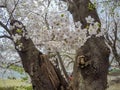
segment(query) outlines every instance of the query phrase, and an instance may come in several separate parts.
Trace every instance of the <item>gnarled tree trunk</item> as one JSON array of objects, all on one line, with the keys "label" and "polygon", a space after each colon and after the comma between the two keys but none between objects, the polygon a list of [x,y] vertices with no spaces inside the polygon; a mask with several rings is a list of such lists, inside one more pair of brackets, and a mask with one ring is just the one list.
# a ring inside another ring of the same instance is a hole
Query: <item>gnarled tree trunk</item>
[{"label": "gnarled tree trunk", "polygon": [[[25,29],[24,25],[20,22],[16,20],[12,20],[10,25],[14,27],[12,31],[11,31],[14,37],[16,33],[17,34],[21,36],[21,38],[15,42],[15,46],[17,51],[21,58],[23,66],[25,70],[29,75],[30,76],[33,88],[33,90],[67,90],[68,84],[65,80],[61,74],[59,69],[54,66],[53,65],[49,60],[47,56],[47,55],[42,54],[40,51],[38,51],[33,42],[30,38],[28,40],[25,35],[23,37],[23,33],[25,33],[26,35],[27,31]],[[23,46],[19,47],[21,49],[18,49],[18,47],[21,42]],[[18,23],[17,25],[19,26],[13,26],[16,25],[17,22]],[[21,25],[23,25],[22,29],[21,27],[20,29]],[[19,29],[19,33],[18,31]]]},{"label": "gnarled tree trunk", "polygon": [[[99,37],[96,37],[94,34],[92,37],[87,40],[85,44],[77,51],[76,60],[74,65],[73,82],[73,89],[76,90],[105,90],[107,86],[107,76],[109,64],[109,55],[110,51],[106,44],[105,43],[104,38],[103,36]],[[89,16],[90,16],[95,19],[95,22],[99,22],[100,24],[100,21],[96,11],[95,7],[92,8],[92,10],[88,8],[88,4],[89,5],[95,6],[89,1],[91,0],[73,0],[71,1],[65,0],[63,1],[68,1],[69,5],[68,9],[71,13],[73,16],[74,21],[81,21],[82,25],[82,28],[86,28],[85,27],[90,25],[86,22],[85,18]],[[99,30],[100,32],[100,27]]]},{"label": "gnarled tree trunk", "polygon": [[[104,42],[104,38],[102,37],[97,37],[93,36],[89,39],[88,39],[84,46],[81,47],[77,52],[76,60],[74,68],[74,90],[105,90],[107,86],[107,78],[109,63],[108,56],[109,58],[109,50],[105,43]],[[81,64],[81,60],[84,60],[85,62]]]}]

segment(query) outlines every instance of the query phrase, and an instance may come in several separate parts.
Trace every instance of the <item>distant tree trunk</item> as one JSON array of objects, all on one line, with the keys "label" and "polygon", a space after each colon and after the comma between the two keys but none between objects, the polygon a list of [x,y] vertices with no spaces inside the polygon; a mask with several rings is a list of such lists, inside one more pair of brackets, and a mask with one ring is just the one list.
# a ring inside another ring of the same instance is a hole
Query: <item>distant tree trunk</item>
[{"label": "distant tree trunk", "polygon": [[[109,63],[109,55],[110,51],[106,44],[105,43],[104,38],[103,36],[99,37],[96,37],[94,34],[92,37],[88,39],[84,45],[80,48],[79,49],[77,52],[76,58],[74,66],[73,79],[73,90],[105,90],[107,86],[107,78]],[[93,4],[89,1],[91,0],[73,0],[71,1],[65,0],[63,1],[68,1],[69,5],[68,9],[71,13],[73,16],[74,21],[81,21],[82,25],[82,28],[84,28],[88,25],[85,19],[86,17],[90,16],[95,19],[95,22],[99,22],[100,24],[100,21],[95,8]],[[93,7],[92,10],[88,8],[88,5],[91,5]],[[100,28],[99,31],[97,32],[100,32]]]},{"label": "distant tree trunk", "polygon": [[[27,30],[26,32],[24,25],[20,30],[19,26],[23,25],[22,23],[16,20],[12,20],[10,25],[14,27],[12,31],[11,31],[14,37],[15,34],[21,35],[21,39],[16,41],[15,43],[15,47],[22,61],[23,67],[24,69],[29,75],[30,76],[33,88],[33,90],[67,90],[68,84],[61,74],[60,70],[54,66],[53,65],[49,60],[48,56],[43,54],[39,51],[38,51],[33,42],[30,38],[28,39],[27,40],[25,36],[23,36],[23,34],[21,32],[27,33]],[[18,49],[18,47],[20,43],[22,43],[21,50]],[[21,25],[17,26],[13,26],[17,24],[14,23],[18,23]],[[16,31],[19,30],[20,32]]]}]

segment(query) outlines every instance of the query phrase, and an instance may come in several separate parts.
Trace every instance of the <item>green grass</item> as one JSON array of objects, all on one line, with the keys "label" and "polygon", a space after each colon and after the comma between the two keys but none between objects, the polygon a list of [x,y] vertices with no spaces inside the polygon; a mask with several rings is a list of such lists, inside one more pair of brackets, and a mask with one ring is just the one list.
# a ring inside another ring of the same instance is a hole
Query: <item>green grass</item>
[{"label": "green grass", "polygon": [[120,69],[113,69],[109,72],[120,72]]},{"label": "green grass", "polygon": [[111,69],[113,70],[109,71],[109,75],[112,75],[117,76],[115,75],[120,75],[120,69]]},{"label": "green grass", "polygon": [[0,79],[0,90],[32,90],[31,84],[29,84],[25,82],[21,81],[23,80],[18,80],[6,79],[7,80]]}]

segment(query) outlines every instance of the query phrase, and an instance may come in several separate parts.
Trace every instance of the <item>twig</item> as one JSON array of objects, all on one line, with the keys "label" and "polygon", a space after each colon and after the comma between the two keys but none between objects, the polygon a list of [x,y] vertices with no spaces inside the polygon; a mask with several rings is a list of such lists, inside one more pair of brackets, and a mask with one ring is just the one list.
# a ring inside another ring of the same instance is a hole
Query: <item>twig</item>
[{"label": "twig", "polygon": [[17,61],[13,63],[10,63],[9,66],[8,64],[6,68],[8,68],[12,65],[16,65],[14,64],[19,63],[22,61],[20,60],[18,61]]},{"label": "twig", "polygon": [[4,72],[3,71],[3,76],[5,74],[7,70],[10,66],[20,62],[22,61],[16,61],[16,62],[8,64],[5,68],[6,68]]},{"label": "twig", "polygon": [[70,61],[67,65],[68,68],[70,64],[73,63],[74,63],[74,61]]},{"label": "twig", "polygon": [[19,0],[16,2],[18,3],[16,3],[14,8],[13,9],[7,22],[6,25],[7,26],[9,21],[11,18],[13,14],[13,13],[15,10],[19,2]]},{"label": "twig", "polygon": [[117,36],[118,31],[117,24],[115,20],[115,17],[114,19],[115,29],[114,34],[115,40],[114,38],[113,44],[113,48],[117,47],[116,46]]},{"label": "twig", "polygon": [[66,54],[64,54],[60,56],[65,56],[72,60],[73,62],[73,58]]}]

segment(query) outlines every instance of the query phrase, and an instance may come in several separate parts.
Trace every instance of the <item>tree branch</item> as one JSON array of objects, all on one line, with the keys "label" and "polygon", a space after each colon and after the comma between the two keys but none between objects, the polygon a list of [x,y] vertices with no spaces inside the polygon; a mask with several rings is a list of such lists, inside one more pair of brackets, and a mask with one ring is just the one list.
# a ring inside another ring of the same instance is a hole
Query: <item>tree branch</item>
[{"label": "tree branch", "polygon": [[9,68],[11,66],[21,62],[21,60],[20,60],[18,61],[17,61],[13,63],[8,64],[6,68]]},{"label": "tree branch", "polygon": [[16,61],[16,62],[8,64],[5,68],[4,66],[5,70],[3,73],[4,75],[6,73],[7,69],[11,68],[9,67],[11,66],[17,64],[15,63],[20,63],[22,61]]},{"label": "tree branch", "polygon": [[10,16],[6,24],[7,27],[8,23],[12,16],[14,11],[15,11],[16,8],[18,4],[19,0],[18,0],[13,9],[11,13],[10,12]]},{"label": "tree branch", "polygon": [[2,35],[1,37],[0,35],[0,38],[7,38],[11,40],[13,40],[13,38],[11,38],[11,37],[6,35]]},{"label": "tree branch", "polygon": [[74,63],[74,61],[70,61],[67,65],[68,68],[70,64],[73,63]]},{"label": "tree branch", "polygon": [[66,78],[69,83],[69,77],[64,66],[62,59],[59,52],[57,50],[56,52],[57,56],[58,56],[61,67]]},{"label": "tree branch", "polygon": [[114,38],[113,44],[113,48],[116,48],[117,34],[118,30],[117,26],[117,22],[115,21],[115,17],[114,19],[115,29],[114,34],[115,40]]},{"label": "tree branch", "polygon": [[66,56],[67,57],[73,61],[73,58],[66,54],[61,55],[64,56]]},{"label": "tree branch", "polygon": [[5,25],[0,21],[0,26],[1,26],[10,34],[8,35],[12,35],[7,26]]},{"label": "tree branch", "polygon": [[0,8],[5,8],[7,6],[3,5],[0,5]]},{"label": "tree branch", "polygon": [[113,39],[112,41],[108,38],[110,37],[112,39],[110,35],[109,36],[107,32],[106,37],[106,41],[108,45],[112,48],[113,48],[113,41],[112,43]]}]

